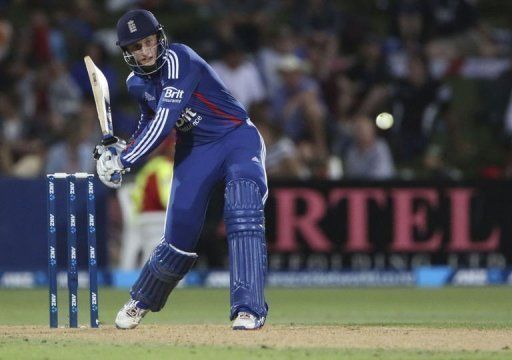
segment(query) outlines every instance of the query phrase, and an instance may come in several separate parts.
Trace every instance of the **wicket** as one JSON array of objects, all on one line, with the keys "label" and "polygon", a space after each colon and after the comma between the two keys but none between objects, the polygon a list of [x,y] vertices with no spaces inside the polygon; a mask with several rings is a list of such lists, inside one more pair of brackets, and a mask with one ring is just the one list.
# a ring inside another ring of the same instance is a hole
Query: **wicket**
[{"label": "wicket", "polygon": [[88,254],[90,317],[90,327],[95,328],[99,327],[98,312],[98,293],[96,247],[96,221],[95,210],[94,175],[86,173],[76,173],[72,174],[62,173],[47,174],[48,206],[48,264],[49,286],[49,320],[51,328],[58,328],[57,275],[57,233],[56,210],[56,193],[55,188],[56,180],[65,179],[67,183],[67,246],[68,262],[67,273],[69,297],[69,328],[78,328],[78,277],[77,244],[76,200],[77,198],[76,179],[87,179],[87,232]]}]

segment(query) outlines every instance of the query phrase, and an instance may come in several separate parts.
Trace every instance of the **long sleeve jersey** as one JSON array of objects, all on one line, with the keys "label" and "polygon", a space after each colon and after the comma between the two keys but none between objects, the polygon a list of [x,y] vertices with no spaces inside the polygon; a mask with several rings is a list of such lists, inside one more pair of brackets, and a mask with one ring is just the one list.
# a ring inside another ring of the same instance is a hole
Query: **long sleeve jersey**
[{"label": "long sleeve jersey", "polygon": [[121,161],[125,167],[130,167],[150,153],[171,133],[174,126],[177,130],[178,143],[192,146],[214,141],[247,121],[248,115],[242,104],[229,93],[220,79],[207,62],[186,45],[176,43],[169,45],[164,56],[164,65],[155,76],[140,76],[131,72],[126,81],[129,93],[138,100],[141,115],[137,129],[133,136],[134,140],[127,149],[122,152]]}]

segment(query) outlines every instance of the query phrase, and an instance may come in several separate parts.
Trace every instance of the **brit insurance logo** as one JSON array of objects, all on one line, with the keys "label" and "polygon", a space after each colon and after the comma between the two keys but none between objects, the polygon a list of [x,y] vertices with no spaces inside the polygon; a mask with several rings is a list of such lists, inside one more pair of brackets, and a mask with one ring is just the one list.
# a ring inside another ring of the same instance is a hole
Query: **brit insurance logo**
[{"label": "brit insurance logo", "polygon": [[171,86],[167,87],[165,87],[162,91],[164,96],[163,101],[167,102],[176,103],[181,103],[182,99],[183,99],[184,91]]},{"label": "brit insurance logo", "polygon": [[186,132],[190,131],[193,127],[197,126],[201,121],[202,120],[202,116],[197,114],[197,112],[193,111],[191,107],[186,107],[182,112],[179,119],[178,120],[175,125],[178,130],[182,132]]}]

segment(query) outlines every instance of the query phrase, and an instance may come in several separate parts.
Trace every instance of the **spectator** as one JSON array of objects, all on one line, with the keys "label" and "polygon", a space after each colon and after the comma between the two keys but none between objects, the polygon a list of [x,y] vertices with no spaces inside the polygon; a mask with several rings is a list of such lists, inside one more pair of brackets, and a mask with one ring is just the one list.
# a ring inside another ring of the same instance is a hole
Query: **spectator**
[{"label": "spectator", "polygon": [[291,2],[291,21],[295,31],[304,33],[316,30],[323,30],[332,33],[337,33],[341,28],[343,17],[336,2],[324,0],[308,0],[304,2]]},{"label": "spectator", "polygon": [[278,69],[279,63],[287,56],[296,54],[298,47],[296,38],[289,27],[285,26],[281,26],[276,31],[269,31],[267,40],[268,44],[262,47],[257,55],[258,59],[258,66],[262,75],[265,86],[267,90],[268,97],[271,98],[275,95],[282,84]]},{"label": "spectator", "polygon": [[[321,163],[326,160],[327,152],[325,115],[325,107],[321,100],[317,83],[305,74],[306,67],[303,61],[296,56],[290,55],[282,59],[278,68],[283,82],[282,86],[273,98],[273,118],[277,125],[283,129],[284,135],[290,138],[302,148],[306,157]],[[311,147],[314,149],[312,153]]]},{"label": "spectator", "polygon": [[434,0],[428,2],[431,8],[432,20],[431,28],[433,40],[428,43],[426,47],[426,51],[429,57],[451,60],[461,57],[480,55],[485,56],[492,56],[497,54],[498,50],[485,27],[480,22],[476,7],[473,3],[467,0]]},{"label": "spectator", "polygon": [[49,25],[48,16],[41,10],[36,10],[31,14],[30,43],[30,48],[31,52],[30,61],[33,61],[36,65],[40,65],[44,64],[50,60],[52,56],[50,42],[50,35],[51,29]]},{"label": "spectator", "polygon": [[310,170],[302,159],[295,143],[289,138],[283,135],[282,130],[277,126],[268,120],[268,115],[263,113],[264,106],[260,106],[253,117],[265,142],[266,148],[266,159],[265,164],[267,175],[272,178],[294,178],[307,179],[312,175]]},{"label": "spectator", "polygon": [[476,8],[473,3],[467,0],[431,0],[427,2],[430,7],[432,37],[437,38],[463,34],[470,30],[475,28],[478,24],[478,16]]},{"label": "spectator", "polygon": [[120,268],[124,270],[130,270],[141,268],[149,257],[152,251],[161,239],[165,225],[165,215],[170,193],[169,183],[172,181],[173,171],[174,144],[175,140],[174,136],[161,144],[137,173],[134,183],[128,183],[117,191],[117,195],[121,208],[123,223],[123,229],[120,262]]},{"label": "spectator", "polygon": [[92,98],[92,91],[89,78],[83,60],[83,56],[89,55],[95,64],[103,73],[109,85],[109,90],[111,103],[115,102],[116,98],[119,93],[118,78],[119,78],[117,70],[109,63],[106,50],[99,44],[94,42],[86,44],[85,50],[80,58],[73,63],[70,69],[71,76],[79,87],[83,96]]},{"label": "spectator", "polygon": [[198,4],[203,8],[202,12],[209,11],[212,16],[213,24],[213,35],[218,42],[234,42],[239,41],[244,44],[245,49],[252,53],[257,51],[260,46],[262,30],[268,28],[270,24],[269,18],[270,14],[278,12],[281,6],[279,2],[257,1],[250,0],[248,1],[204,1],[204,4]]},{"label": "spectator", "polygon": [[449,166],[446,162],[446,155],[440,145],[432,144],[427,149],[423,158],[423,165],[421,173],[419,175],[425,179],[444,180],[458,180],[461,178],[461,174],[459,170],[453,167]]},{"label": "spectator", "polygon": [[[487,94],[490,98],[499,99],[503,98],[500,103],[496,104],[496,101],[492,102],[493,107],[489,106],[488,105],[486,113],[491,114],[495,114],[500,124],[503,124],[503,128],[506,136],[510,141],[512,138],[512,68],[502,74],[499,79],[490,81],[490,83],[487,89]],[[502,90],[497,94],[493,93],[489,94],[491,87],[493,90],[496,82],[501,83],[500,89]]]},{"label": "spectator", "polygon": [[391,74],[395,78],[403,78],[407,76],[408,62],[408,55],[419,51],[424,45],[428,37],[427,23],[430,15],[427,6],[424,2],[414,1],[400,1],[392,8],[391,15],[391,36],[387,40],[385,46],[387,54],[387,61]]},{"label": "spectator", "polygon": [[16,176],[36,176],[41,173],[43,163],[42,156],[44,151],[40,140],[36,138],[29,138],[26,125],[23,120],[19,111],[19,102],[17,102],[15,96],[5,96],[0,94],[0,146],[2,153],[0,160],[0,173],[4,173]]},{"label": "spectator", "polygon": [[226,43],[220,48],[223,59],[212,63],[212,66],[233,96],[241,102],[245,107],[249,111],[253,105],[256,105],[265,99],[265,91],[259,74],[256,67],[252,61],[247,59],[239,44],[233,43]]},{"label": "spectator", "polygon": [[318,81],[322,88],[322,97],[328,96],[328,89],[330,85],[331,76],[333,72],[345,65],[338,52],[338,45],[336,37],[326,32],[317,31],[310,34],[307,39],[307,46],[306,50],[308,63],[310,64],[311,75]]},{"label": "spectator", "polygon": [[88,141],[89,132],[87,130],[86,124],[82,118],[78,118],[73,120],[69,120],[66,125],[62,136],[62,140],[53,145],[49,148],[46,163],[46,173],[65,172],[69,173],[82,172],[95,172],[95,166],[92,154],[92,150],[96,144]]},{"label": "spectator", "polygon": [[0,175],[5,174],[3,175],[10,174],[12,165],[12,160],[10,152],[10,149],[7,144],[3,141],[3,140],[0,136]]},{"label": "spectator", "polygon": [[0,63],[8,56],[10,50],[12,35],[13,30],[11,22],[6,18],[0,8]]},{"label": "spectator", "polygon": [[[216,45],[219,40],[243,43],[243,52],[231,52],[219,61],[217,70],[233,93],[251,110],[251,117],[256,124],[256,113],[266,97],[273,109],[270,143],[277,146],[276,154],[292,155],[306,171],[289,171],[302,177],[326,177],[325,166],[333,159],[345,159],[352,139],[353,118],[360,115],[374,116],[380,111],[394,112],[395,126],[384,134],[391,143],[398,170],[412,165],[419,176],[443,173],[445,168],[460,168],[465,176],[484,173],[474,170],[506,162],[507,155],[502,142],[512,138],[511,72],[512,32],[506,21],[507,5],[492,6],[486,2],[470,0],[408,0],[376,1],[374,10],[383,10],[387,5],[389,11],[377,16],[362,2],[344,6],[324,0],[309,0],[290,2],[249,0],[228,4],[224,1],[186,0],[171,2],[159,0],[118,0],[102,3],[87,0],[52,7],[50,11],[26,1],[5,2],[0,11],[0,103],[9,98],[10,106],[0,105],[1,172],[12,174],[41,174],[41,162],[50,147],[60,140],[66,123],[85,117],[89,135],[97,142],[97,123],[89,81],[82,59],[85,54],[91,55],[109,81],[115,132],[128,137],[137,124],[132,106],[120,90],[125,80],[117,76],[118,62],[112,62],[105,48],[118,50],[112,41],[113,29],[103,26],[112,9],[135,5],[167,13],[162,23],[176,39],[198,49],[201,55],[224,54]],[[277,68],[290,56],[299,59],[297,71]],[[432,151],[432,143],[442,144],[442,151]],[[374,36],[370,24],[378,26],[378,36]],[[269,171],[270,176],[281,176],[280,171]],[[464,120],[464,132],[457,126]],[[454,92],[452,109],[451,85]],[[448,75],[451,87],[445,84]],[[74,83],[81,89],[78,95]],[[385,109],[387,99],[391,108]]]},{"label": "spectator", "polygon": [[14,96],[5,95],[0,93],[0,139],[3,139],[6,144],[13,146],[23,141],[25,134],[25,128],[17,106],[19,105]]},{"label": "spectator", "polygon": [[77,114],[81,105],[81,101],[82,95],[78,86],[74,80],[73,80],[64,64],[57,61],[52,61],[49,68],[50,75],[52,80],[49,85],[48,91],[49,95],[50,111],[57,113],[65,117],[70,117]]},{"label": "spectator", "polygon": [[348,79],[354,83],[351,89],[356,93],[352,96],[356,100],[357,112],[368,115],[377,113],[378,108],[383,104],[388,94],[387,86],[390,80],[389,71],[382,49],[380,38],[370,35],[361,43],[356,57],[356,61],[353,65],[347,72]]},{"label": "spectator", "polygon": [[505,147],[505,155],[503,168],[502,172],[505,179],[512,179],[512,144],[510,141]]},{"label": "spectator", "polygon": [[395,175],[393,159],[389,148],[387,144],[384,140],[377,137],[375,126],[370,118],[365,116],[357,116],[354,121],[353,143],[348,149],[344,164],[344,171],[347,178],[352,179],[361,179],[374,180],[389,179]]},{"label": "spectator", "polygon": [[441,119],[447,115],[452,95],[450,87],[442,82],[434,80],[430,76],[425,58],[419,54],[413,54],[409,56],[408,73],[406,79],[398,81],[394,86],[392,98],[395,123],[393,128],[400,161],[410,162],[423,153],[429,143],[432,136],[436,131],[441,129]]}]

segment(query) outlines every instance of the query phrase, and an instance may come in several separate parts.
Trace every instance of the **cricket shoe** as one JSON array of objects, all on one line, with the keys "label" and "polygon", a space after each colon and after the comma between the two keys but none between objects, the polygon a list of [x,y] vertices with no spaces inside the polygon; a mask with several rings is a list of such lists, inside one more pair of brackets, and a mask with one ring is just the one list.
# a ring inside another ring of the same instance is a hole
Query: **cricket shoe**
[{"label": "cricket shoe", "polygon": [[150,310],[137,307],[138,301],[134,300],[129,300],[118,313],[116,317],[115,324],[118,329],[132,329],[139,325],[141,320]]},{"label": "cricket shoe", "polygon": [[261,317],[259,318],[252,314],[248,312],[241,311],[237,315],[233,323],[232,328],[234,330],[255,330],[259,329],[264,325],[265,321],[265,317]]}]

